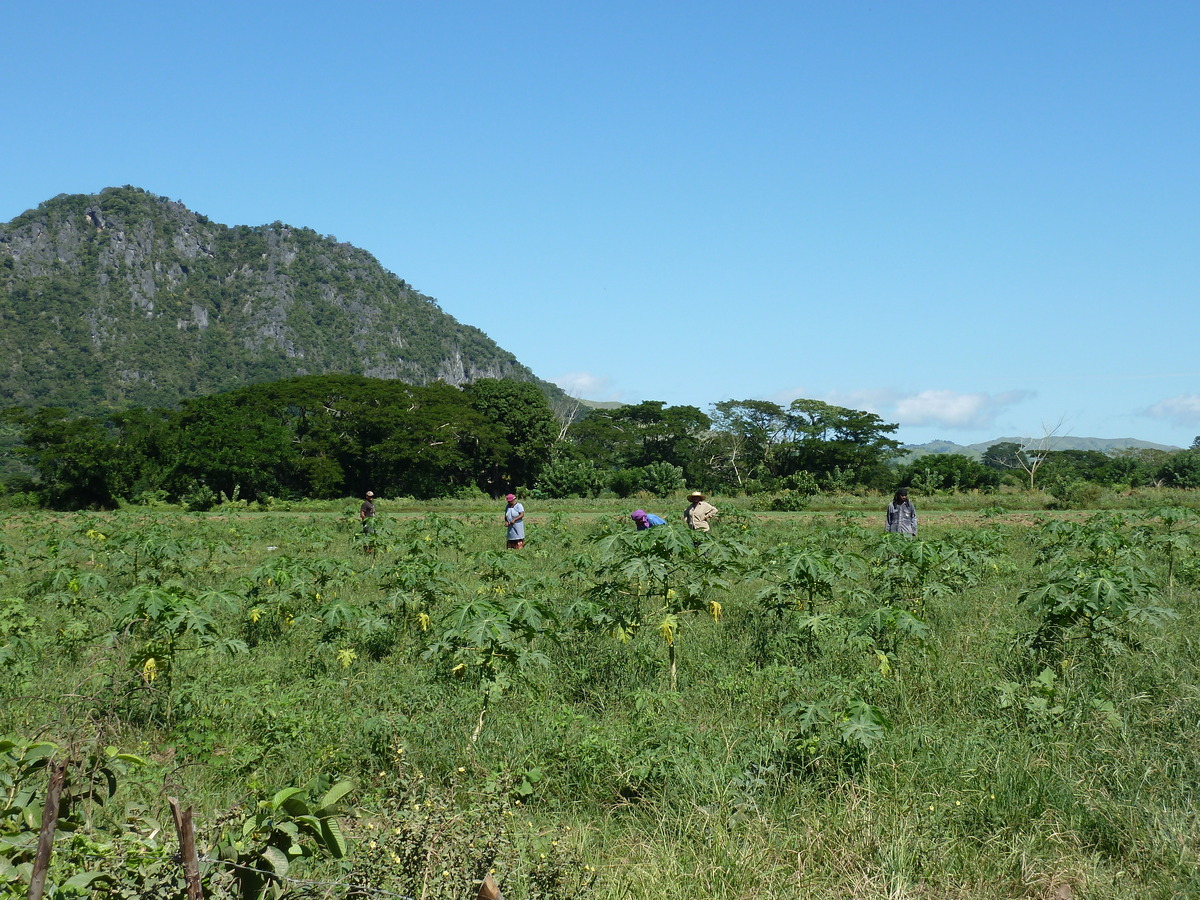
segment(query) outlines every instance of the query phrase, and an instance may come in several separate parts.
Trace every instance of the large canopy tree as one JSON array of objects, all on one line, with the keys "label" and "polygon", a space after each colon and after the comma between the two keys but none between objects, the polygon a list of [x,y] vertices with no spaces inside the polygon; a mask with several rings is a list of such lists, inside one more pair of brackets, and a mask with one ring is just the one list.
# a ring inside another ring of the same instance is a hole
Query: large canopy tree
[{"label": "large canopy tree", "polygon": [[689,479],[696,478],[701,438],[711,425],[710,418],[695,406],[667,406],[663,401],[645,401],[638,404],[611,409],[595,409],[568,428],[567,440],[572,452],[579,457],[594,461],[599,468],[613,470],[648,466],[656,463],[665,463],[681,468]]},{"label": "large canopy tree", "polygon": [[559,425],[544,393],[533,383],[493,379],[481,379],[465,387],[464,392],[473,409],[498,430],[502,443],[503,460],[493,467],[487,481],[487,490],[495,496],[517,487],[531,487],[550,458],[552,448],[558,437]]},{"label": "large canopy tree", "polygon": [[815,400],[797,399],[786,409],[773,402],[758,400],[728,400],[713,405],[714,432],[708,443],[713,466],[724,482],[740,488],[753,481],[764,485],[803,471],[826,481],[836,478],[839,482],[871,484],[887,480],[885,465],[898,451],[900,444],[889,437],[899,426],[887,423],[873,413],[841,407]]},{"label": "large canopy tree", "polygon": [[885,422],[875,413],[836,406],[818,400],[798,399],[789,404],[788,421],[794,435],[787,475],[801,470],[827,479],[835,477],[854,483],[881,486],[889,477],[885,464],[899,452],[901,444],[890,437],[898,428],[897,424]]},{"label": "large canopy tree", "polygon": [[421,386],[358,376],[306,376],[187,401],[174,411],[131,410],[103,418],[73,416],[61,409],[11,415],[23,432],[24,456],[40,475],[43,496],[53,506],[107,506],[157,490],[176,500],[206,492],[255,499],[265,496],[332,497],[362,494],[368,488],[381,495],[427,498],[450,495],[464,488],[491,487],[496,472],[532,473],[548,454],[554,419],[534,387],[497,381],[471,395],[443,383]]}]

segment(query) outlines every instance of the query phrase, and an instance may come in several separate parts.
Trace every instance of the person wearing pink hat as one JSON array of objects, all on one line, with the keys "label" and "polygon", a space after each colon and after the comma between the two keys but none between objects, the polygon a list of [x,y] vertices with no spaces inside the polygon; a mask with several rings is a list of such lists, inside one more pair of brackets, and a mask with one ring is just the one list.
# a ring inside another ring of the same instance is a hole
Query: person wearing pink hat
[{"label": "person wearing pink hat", "polygon": [[631,518],[635,523],[637,530],[647,530],[655,526],[667,524],[665,520],[658,516],[639,509],[631,513]]},{"label": "person wearing pink hat", "polygon": [[525,541],[524,510],[523,505],[518,502],[515,494],[509,493],[505,498],[507,506],[505,511],[503,520],[507,530],[507,549],[519,549],[523,548]]}]

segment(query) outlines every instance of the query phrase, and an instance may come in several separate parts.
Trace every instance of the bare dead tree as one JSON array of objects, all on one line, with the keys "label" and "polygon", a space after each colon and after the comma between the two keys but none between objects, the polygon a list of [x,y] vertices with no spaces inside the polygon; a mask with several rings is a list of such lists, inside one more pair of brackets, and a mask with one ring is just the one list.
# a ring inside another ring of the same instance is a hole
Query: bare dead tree
[{"label": "bare dead tree", "polygon": [[580,397],[576,395],[565,395],[563,399],[557,400],[552,403],[552,412],[559,426],[559,430],[556,443],[564,441],[569,428],[578,418],[582,402]]},{"label": "bare dead tree", "polygon": [[1031,492],[1035,487],[1035,477],[1037,472],[1052,451],[1055,438],[1064,425],[1065,417],[1060,419],[1052,429],[1047,428],[1046,424],[1042,423],[1043,434],[1039,439],[1028,438],[1024,440],[1019,451],[1016,455],[1016,459],[1019,465],[1029,477],[1029,484]]}]

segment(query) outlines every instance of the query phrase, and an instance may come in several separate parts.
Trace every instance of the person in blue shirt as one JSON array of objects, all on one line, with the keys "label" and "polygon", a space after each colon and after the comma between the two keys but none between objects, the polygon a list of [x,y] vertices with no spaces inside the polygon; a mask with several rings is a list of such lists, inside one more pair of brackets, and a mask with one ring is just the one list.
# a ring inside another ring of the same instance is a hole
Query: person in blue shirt
[{"label": "person in blue shirt", "polygon": [[666,521],[657,515],[651,514],[639,509],[631,513],[631,518],[635,523],[638,530],[645,530],[655,526],[665,525]]}]

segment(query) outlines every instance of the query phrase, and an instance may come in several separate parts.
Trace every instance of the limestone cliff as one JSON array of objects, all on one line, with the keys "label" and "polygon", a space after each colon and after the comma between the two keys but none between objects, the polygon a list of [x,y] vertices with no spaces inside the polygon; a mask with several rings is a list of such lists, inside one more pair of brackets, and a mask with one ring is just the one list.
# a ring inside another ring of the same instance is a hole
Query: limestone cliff
[{"label": "limestone cliff", "polygon": [[184,398],[295,375],[341,373],[400,379],[417,385],[439,380],[458,385],[484,377],[537,381],[533,373],[479,330],[459,322],[383,267],[368,252],[307,229],[277,223],[256,227],[220,225],[178,203],[133,187],[109,188],[96,195],[60,195],[0,227],[0,407],[57,405],[88,412],[128,406],[170,406]]}]

